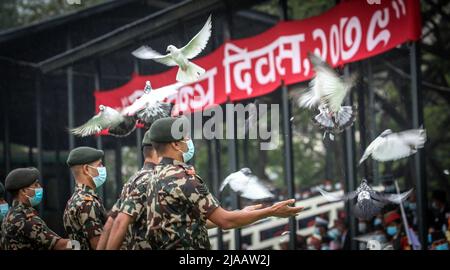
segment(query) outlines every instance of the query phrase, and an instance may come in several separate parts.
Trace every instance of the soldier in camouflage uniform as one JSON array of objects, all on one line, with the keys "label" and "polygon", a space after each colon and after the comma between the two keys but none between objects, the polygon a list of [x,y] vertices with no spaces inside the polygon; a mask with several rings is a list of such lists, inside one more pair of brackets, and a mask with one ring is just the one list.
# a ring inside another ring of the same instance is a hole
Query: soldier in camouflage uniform
[{"label": "soldier in camouflage uniform", "polygon": [[148,223],[146,236],[152,249],[210,249],[211,247],[208,236],[207,228],[214,224],[224,229],[236,228],[250,224],[260,219],[271,216],[288,217],[295,215],[301,211],[302,207],[288,207],[296,200],[287,200],[259,210],[261,205],[237,211],[227,211],[220,207],[218,200],[211,194],[202,179],[197,175],[193,166],[186,164],[193,156],[195,152],[193,142],[187,137],[185,129],[179,135],[172,132],[172,125],[187,127],[176,121],[183,121],[182,118],[173,118],[169,117],[156,120],[150,128],[150,138],[162,161],[155,167],[153,176],[149,183],[147,194],[147,213]]},{"label": "soldier in camouflage uniform", "polygon": [[3,237],[3,235],[1,229],[1,225],[2,221],[7,214],[8,210],[9,210],[9,206],[5,199],[5,191],[4,186],[0,181],[0,250],[2,250],[1,244]]},{"label": "soldier in camouflage uniform", "polygon": [[121,246],[121,249],[136,250],[149,249],[150,247],[145,238],[147,217],[146,203],[147,201],[146,195],[148,183],[154,167],[159,162],[159,158],[156,152],[152,146],[149,139],[149,132],[147,131],[144,135],[142,143],[142,151],[145,159],[143,168],[133,175],[127,183],[125,184],[120,197],[111,211],[112,213],[109,218],[114,220],[109,231],[104,234],[108,234],[106,242],[106,249],[117,249]]},{"label": "soldier in camouflage uniform", "polygon": [[38,205],[42,199],[43,191],[39,183],[40,175],[39,171],[35,168],[19,168],[10,172],[7,176],[5,186],[7,191],[11,193],[13,197],[12,207],[7,214],[2,223],[1,229],[3,237],[0,244],[2,250],[36,250],[71,249],[71,244],[69,239],[63,239],[45,225],[47,224],[38,216],[38,212],[33,207]]},{"label": "soldier in camouflage uniform", "polygon": [[106,220],[106,212],[102,203],[96,191],[106,180],[106,169],[103,165],[101,160],[104,155],[103,151],[88,147],[78,147],[71,151],[68,158],[67,163],[70,167],[76,183],[75,189],[73,194],[67,203],[63,216],[64,227],[69,237],[80,242],[80,246],[82,250],[87,250],[96,249],[104,225]]}]

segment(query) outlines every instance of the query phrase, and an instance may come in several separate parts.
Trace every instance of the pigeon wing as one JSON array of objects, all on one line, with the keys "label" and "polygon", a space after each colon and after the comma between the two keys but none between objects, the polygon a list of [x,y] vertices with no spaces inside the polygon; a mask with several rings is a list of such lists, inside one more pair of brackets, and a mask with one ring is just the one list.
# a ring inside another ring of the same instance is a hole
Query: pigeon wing
[{"label": "pigeon wing", "polygon": [[118,137],[125,137],[132,133],[136,128],[136,117],[134,116],[125,116],[124,119],[120,124],[113,127],[109,128],[108,133],[113,136]]},{"label": "pigeon wing", "polygon": [[375,191],[371,192],[371,196],[372,198],[381,202],[387,203],[391,202],[390,203],[400,204],[403,201],[410,195],[413,190],[414,189],[412,189],[400,194],[387,194]]},{"label": "pigeon wing", "polygon": [[273,198],[274,196],[265,185],[264,185],[258,180],[256,176],[251,176],[247,184],[240,195],[242,197],[252,200],[260,200],[269,198]]},{"label": "pigeon wing", "polygon": [[165,65],[170,66],[175,66],[177,65],[170,55],[171,54],[162,55],[148,46],[144,46],[146,45],[140,47],[131,53],[136,57],[142,59],[150,59]]},{"label": "pigeon wing", "polygon": [[101,111],[81,126],[74,128],[70,130],[71,133],[77,136],[83,137],[93,135],[98,133],[103,130],[114,126],[119,124],[124,120],[120,113],[110,107],[106,107],[105,111]]},{"label": "pigeon wing", "polygon": [[407,141],[405,139],[406,136],[399,136],[398,133],[393,133],[384,137],[383,140],[372,153],[372,158],[381,162],[396,160],[407,157],[417,152],[416,147],[412,145]]},{"label": "pigeon wing", "polygon": [[211,19],[211,15],[210,15],[207,20],[205,24],[202,28],[189,42],[189,43],[182,48],[181,49],[182,54],[188,59],[191,59],[197,56],[206,46],[211,35],[211,30],[212,26]]},{"label": "pigeon wing", "polygon": [[346,86],[343,81],[339,76],[327,63],[317,56],[311,53],[308,54],[310,60],[314,66],[314,69],[316,73],[315,78],[311,82],[311,87],[315,92],[320,94],[321,100],[324,104],[327,104],[331,111],[336,112],[340,109],[340,107],[350,88]]},{"label": "pigeon wing", "polygon": [[355,198],[357,194],[357,192],[356,191],[352,191],[346,194],[342,195],[338,195],[335,193],[331,193],[326,191],[319,187],[317,189],[321,194],[323,196],[330,202],[332,202],[344,200],[350,200]]},{"label": "pigeon wing", "polygon": [[174,104],[157,101],[156,103],[150,104],[149,104],[141,110],[136,113],[137,118],[142,122],[143,122],[146,128],[149,128],[152,123],[161,118],[168,117],[171,115],[171,111]]}]

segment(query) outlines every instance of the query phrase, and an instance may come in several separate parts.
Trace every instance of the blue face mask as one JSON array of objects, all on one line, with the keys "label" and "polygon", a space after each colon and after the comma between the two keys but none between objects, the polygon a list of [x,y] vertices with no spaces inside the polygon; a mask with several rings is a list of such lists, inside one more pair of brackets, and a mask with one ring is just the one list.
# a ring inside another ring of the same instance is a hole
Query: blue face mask
[{"label": "blue face mask", "polygon": [[187,152],[183,152],[180,150],[181,151],[183,155],[183,159],[184,163],[186,163],[190,160],[191,160],[194,155],[195,151],[195,148],[192,140],[190,138],[186,143],[188,148]]},{"label": "blue face mask", "polygon": [[376,226],[381,225],[382,224],[382,220],[380,218],[376,218],[374,221],[373,225]]},{"label": "blue face mask", "polygon": [[340,233],[338,229],[335,228],[330,230],[327,233],[327,234],[331,239],[336,240],[340,235]]},{"label": "blue face mask", "polygon": [[6,203],[2,204],[0,204],[0,221],[4,220],[3,219],[6,215],[9,209],[9,205]]},{"label": "blue face mask", "polygon": [[444,244],[437,245],[435,248],[435,250],[449,250],[449,248],[448,243],[444,243]]},{"label": "blue face mask", "polygon": [[314,234],[319,235],[320,235],[320,229],[317,227],[315,227],[314,230]]},{"label": "blue face mask", "polygon": [[27,196],[31,205],[31,206],[35,206],[39,205],[42,200],[43,196],[43,188],[37,188],[33,190],[35,191],[35,195],[32,197]]},{"label": "blue face mask", "polygon": [[393,236],[397,234],[397,227],[395,226],[391,226],[387,227],[387,234],[391,236]]},{"label": "blue face mask", "polygon": [[432,242],[432,235],[430,234],[427,235],[428,243],[431,244]]},{"label": "blue face mask", "polygon": [[96,188],[98,188],[104,184],[107,178],[107,174],[106,167],[95,167],[88,165],[89,166],[93,168],[97,169],[98,173],[98,176],[92,177]]}]

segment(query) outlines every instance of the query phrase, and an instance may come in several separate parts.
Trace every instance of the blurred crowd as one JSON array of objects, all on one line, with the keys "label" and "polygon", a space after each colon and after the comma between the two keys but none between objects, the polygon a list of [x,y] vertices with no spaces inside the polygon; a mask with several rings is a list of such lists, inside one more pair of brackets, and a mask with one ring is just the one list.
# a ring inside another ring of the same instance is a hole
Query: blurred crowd
[{"label": "blurred crowd", "polygon": [[[418,238],[418,223],[416,199],[413,193],[403,204],[406,221],[408,225],[409,231],[405,231],[405,222],[399,205],[389,205],[384,208],[381,213],[370,220],[357,220],[357,239],[350,239],[349,226],[347,222],[347,214],[342,210],[338,213],[338,218],[331,223],[326,214],[322,215],[316,217],[307,224],[307,227],[313,227],[313,233],[307,236],[297,235],[297,249],[302,250],[348,250],[352,249],[352,245],[351,241],[356,241],[357,248],[360,250],[370,249],[385,250],[406,250],[417,249],[420,245]],[[429,208],[427,212],[428,234],[427,248],[431,250],[448,250],[450,241],[450,211],[448,199],[444,190],[433,190],[431,200],[428,204]],[[395,185],[391,180],[384,183],[385,188],[384,193],[396,193]],[[280,244],[281,249],[288,249],[288,242],[285,241]]]}]

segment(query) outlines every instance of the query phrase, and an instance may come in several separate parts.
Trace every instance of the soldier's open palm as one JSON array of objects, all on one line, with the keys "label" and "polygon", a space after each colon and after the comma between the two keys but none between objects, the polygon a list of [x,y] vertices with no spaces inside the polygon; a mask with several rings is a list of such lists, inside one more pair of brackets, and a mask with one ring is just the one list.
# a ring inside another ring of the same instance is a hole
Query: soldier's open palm
[{"label": "soldier's open palm", "polygon": [[281,218],[287,217],[294,216],[304,209],[304,207],[299,206],[295,206],[293,207],[288,205],[295,203],[295,199],[289,199],[291,200],[287,200],[276,203],[275,204],[271,206],[272,210],[272,216],[279,217],[283,217]]}]

